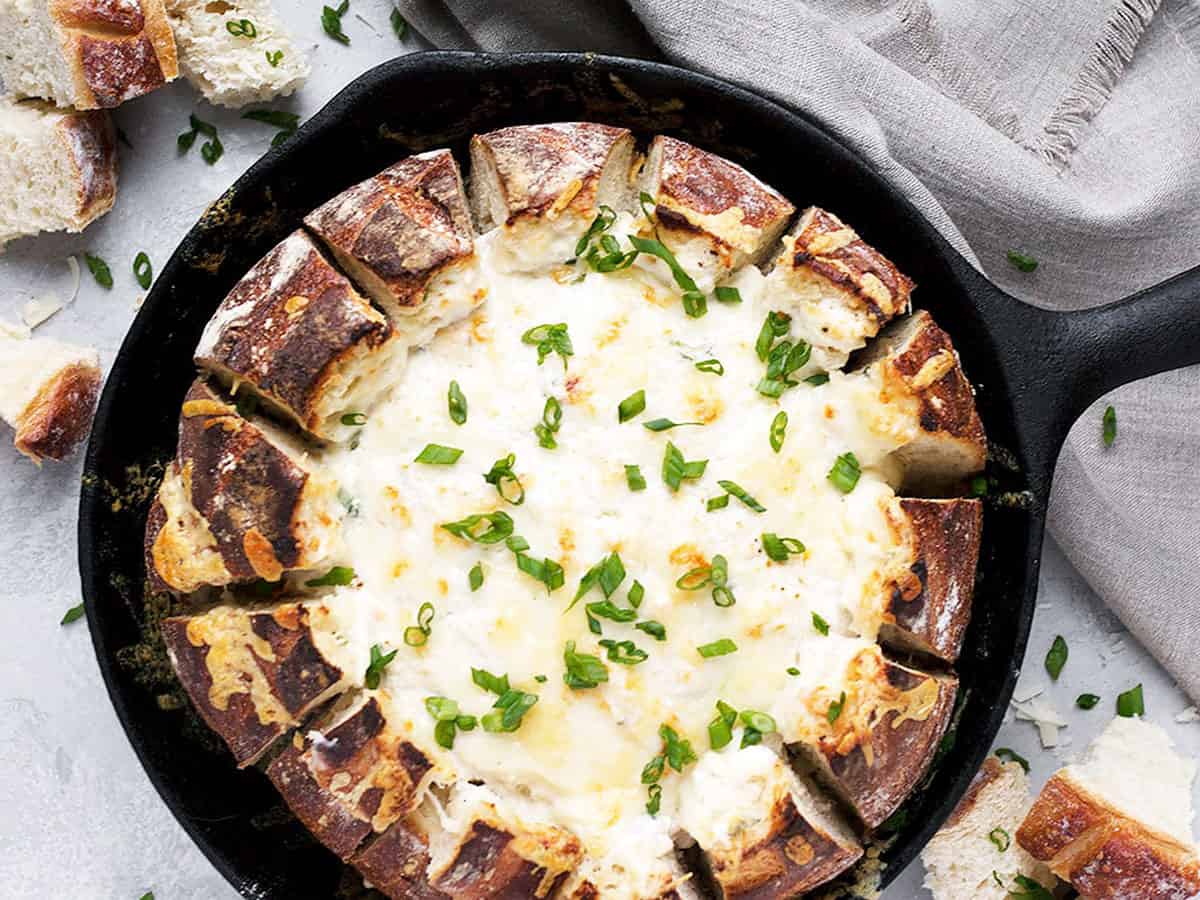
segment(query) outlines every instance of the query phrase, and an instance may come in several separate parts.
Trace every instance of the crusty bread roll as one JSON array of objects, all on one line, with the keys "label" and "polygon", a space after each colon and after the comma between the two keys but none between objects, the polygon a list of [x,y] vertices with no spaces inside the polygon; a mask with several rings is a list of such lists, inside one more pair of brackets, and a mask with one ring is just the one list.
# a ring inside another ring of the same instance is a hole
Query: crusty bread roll
[{"label": "crusty bread roll", "polygon": [[1019,845],[1090,900],[1186,900],[1200,893],[1200,860],[1192,833],[1191,791],[1197,763],[1176,753],[1167,734],[1160,727],[1140,719],[1117,717],[1091,745],[1082,760],[1053,774],[1016,833]]},{"label": "crusty bread roll", "polygon": [[110,108],[152,91],[178,75],[175,43],[160,0],[8,0],[0,5],[0,76],[9,95],[49,99],[58,105],[82,110]]},{"label": "crusty bread roll", "polygon": [[[178,46],[179,65],[185,77],[212,104],[235,108],[292,94],[309,76],[311,69],[306,53],[297,45],[268,0],[166,0],[167,15]],[[253,38],[231,34],[227,27],[228,21],[250,20],[256,33]]]},{"label": "crusty bread roll", "polygon": [[77,232],[112,208],[117,187],[117,155],[114,133],[108,114],[101,111],[83,112],[60,110],[44,102],[0,100],[0,185],[4,186],[0,200],[0,251],[7,242],[23,236],[58,230]]},{"label": "crusty bread roll", "polygon": [[1057,880],[1017,844],[1015,837],[1019,825],[1032,802],[1027,776],[1020,764],[989,756],[968,790],[940,831],[930,841],[921,855],[926,871],[925,884],[936,900],[1008,900],[1015,875],[1019,874],[1052,888]]},{"label": "crusty bread roll", "polygon": [[101,380],[98,354],[94,349],[76,346],[46,338],[16,338],[0,332],[0,418],[16,431],[14,444],[18,450],[40,464],[43,459],[61,460],[71,453],[90,430],[94,407]]}]

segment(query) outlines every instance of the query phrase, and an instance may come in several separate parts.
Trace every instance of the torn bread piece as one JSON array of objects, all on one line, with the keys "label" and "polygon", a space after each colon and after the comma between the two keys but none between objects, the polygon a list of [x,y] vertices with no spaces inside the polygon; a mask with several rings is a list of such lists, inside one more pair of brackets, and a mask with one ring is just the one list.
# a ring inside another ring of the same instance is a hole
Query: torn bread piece
[{"label": "torn bread piece", "polygon": [[168,657],[200,717],[225,741],[241,768],[255,763],[278,738],[322,704],[350,688],[367,663],[339,640],[339,626],[325,601],[285,603],[269,610],[221,605],[197,615],[166,618],[161,627]]},{"label": "torn bread piece", "polygon": [[148,518],[145,542],[147,572],[155,589],[189,593],[205,586],[219,586],[258,579],[276,583],[286,572],[327,568],[340,548],[340,521],[345,509],[337,500],[336,482],[296,439],[260,419],[244,419],[232,403],[199,379],[187,393],[181,411],[177,456],[167,471]]},{"label": "torn bread piece", "polygon": [[805,701],[813,718],[798,749],[803,757],[815,765],[815,776],[834,790],[870,831],[878,827],[900,807],[929,768],[953,716],[958,680],[954,675],[925,673],[888,659],[876,646],[860,652],[851,663],[844,690],[819,689]]},{"label": "torn bread piece", "polygon": [[648,194],[653,202],[657,237],[671,250],[679,264],[705,293],[747,264],[759,264],[772,251],[795,209],[783,196],[738,165],[679,140],[659,134],[652,143],[639,180],[639,191]]},{"label": "torn bread piece", "polygon": [[816,207],[806,209],[794,228],[783,238],[782,247],[766,278],[766,288],[774,304],[791,315],[798,335],[823,353],[824,369],[842,368],[852,352],[863,347],[889,320],[908,311],[913,282],[879,251],[862,241],[856,232],[831,213]]},{"label": "torn bread piece", "polygon": [[500,229],[495,239],[501,263],[513,272],[539,272],[562,264],[575,256],[575,246],[604,204],[616,211],[633,207],[629,176],[633,165],[634,142],[629,130],[595,123],[571,122],[509,127],[471,138],[470,200],[476,223],[483,232]]},{"label": "torn bread piece", "polygon": [[865,351],[855,366],[878,393],[879,415],[875,429],[899,446],[892,455],[903,471],[902,488],[920,494],[960,489],[964,480],[985,468],[987,441],[975,405],[973,391],[948,335],[937,325],[927,311],[921,310],[888,326]]},{"label": "torn bread piece", "polygon": [[117,154],[114,131],[106,111],[79,112],[59,109],[40,101],[17,102],[0,98],[0,183],[4,188],[0,206],[0,248],[15,238],[53,231],[78,232],[111,209],[115,198],[117,182]]},{"label": "torn bread piece", "polygon": [[473,232],[458,165],[448,150],[437,150],[405,159],[334,197],[305,218],[305,225],[325,243],[341,266],[392,319],[395,328],[409,345],[423,343],[438,327],[461,318],[482,301],[486,292],[477,282]]},{"label": "torn bread piece", "polygon": [[1016,831],[1032,802],[1027,775],[1018,763],[989,756],[951,815],[921,853],[925,869],[925,886],[937,900],[1008,900],[1015,876],[1019,874],[1036,881],[1049,889],[1057,883],[1054,876],[1024,851],[1016,842]]},{"label": "torn bread piece", "polygon": [[101,378],[98,353],[94,349],[73,345],[47,338],[19,338],[0,332],[0,418],[15,430],[14,444],[18,450],[39,464],[45,459],[61,460],[68,456],[89,433]]},{"label": "torn bread piece", "polygon": [[869,588],[864,613],[877,627],[884,643],[903,651],[923,653],[951,663],[957,658],[970,617],[982,528],[982,503],[973,499],[927,499],[890,497],[886,502],[886,513],[896,548],[879,584]]},{"label": "torn bread piece", "polygon": [[59,106],[84,110],[110,108],[154,90],[177,76],[176,46],[161,0],[8,0],[0,6],[0,77],[9,96],[49,99]]},{"label": "torn bread piece", "polygon": [[370,834],[383,832],[415,808],[432,765],[426,753],[405,738],[385,714],[386,697],[375,694],[362,694],[313,725],[306,735],[294,734],[292,744],[272,761],[266,772],[294,814],[323,844],[342,859],[347,861]]},{"label": "torn bread piece", "polygon": [[[306,81],[312,70],[307,55],[294,40],[269,0],[166,0],[167,15],[178,46],[179,65],[185,78],[212,104],[237,108],[291,94]],[[239,34],[234,34],[227,27],[230,22],[238,23]],[[249,21],[253,34],[246,34],[243,21]]]},{"label": "torn bread piece", "polygon": [[702,849],[713,884],[725,900],[784,900],[820,886],[852,866],[864,854],[861,846],[832,803],[810,783],[800,778],[785,760],[764,743],[739,749],[729,746],[723,752],[707,752],[688,773],[680,791],[679,825]]},{"label": "torn bread piece", "polygon": [[359,414],[365,413],[388,386],[386,375],[403,351],[385,317],[358,294],[351,283],[327,262],[307,234],[298,230],[275,247],[236,284],[208,322],[195,351],[195,363],[220,377],[238,396],[245,390],[316,437],[331,441],[344,440],[355,432]]},{"label": "torn bread piece", "polygon": [[1071,883],[1082,896],[1096,900],[1184,900],[1200,893],[1200,861],[1192,831],[1191,793],[1197,763],[1178,754],[1162,728],[1140,719],[1117,717],[1092,744],[1082,759],[1052,775],[1015,835],[1020,845],[1036,859],[1045,863],[1054,874]]}]

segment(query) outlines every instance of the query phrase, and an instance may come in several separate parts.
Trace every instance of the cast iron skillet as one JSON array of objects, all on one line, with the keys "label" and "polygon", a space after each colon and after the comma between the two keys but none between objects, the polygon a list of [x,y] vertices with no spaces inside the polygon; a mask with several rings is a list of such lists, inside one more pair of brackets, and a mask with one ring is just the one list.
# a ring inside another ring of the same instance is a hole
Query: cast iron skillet
[{"label": "cast iron skillet", "polygon": [[239,892],[258,898],[330,897],[343,877],[342,866],[286,817],[271,825],[278,798],[260,773],[237,771],[226,754],[213,753],[183,733],[183,716],[163,713],[151,692],[136,682],[137,668],[117,663],[118,651],[143,639],[142,533],[149,496],[145,476],[174,453],[179,404],[194,374],[190,355],[205,322],[234,282],[308,212],[336,193],[412,152],[450,145],[463,160],[469,135],[511,124],[561,120],[593,120],[628,126],[644,136],[663,130],[740,162],[801,206],[816,204],[835,210],[918,282],[917,299],[952,336],[978,394],[978,407],[993,447],[992,471],[1005,495],[988,502],[974,615],[959,665],[964,700],[955,741],[909,806],[908,823],[885,855],[884,883],[910,862],[951,810],[991,747],[1020,667],[1033,613],[1046,505],[1054,461],[1070,422],[1097,396],[1121,383],[1200,361],[1200,268],[1107,308],[1057,315],[1022,304],[985,281],[902,197],[858,158],[803,116],[729,84],[662,64],[580,54],[495,55],[439,52],[405,56],[371,70],[345,89],[289,141],[253,166],[191,230],[164,269],[125,339],[102,395],[88,452],[80,508],[79,555],[87,614],[100,667],[119,718],[154,785],[187,831]]}]

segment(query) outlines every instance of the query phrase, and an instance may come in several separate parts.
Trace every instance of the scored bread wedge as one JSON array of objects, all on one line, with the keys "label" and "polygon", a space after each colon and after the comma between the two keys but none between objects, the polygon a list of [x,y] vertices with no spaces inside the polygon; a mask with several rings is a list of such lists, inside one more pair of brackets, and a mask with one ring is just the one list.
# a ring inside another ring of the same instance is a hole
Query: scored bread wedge
[{"label": "scored bread wedge", "polygon": [[52,231],[78,232],[111,209],[116,195],[118,162],[114,130],[108,113],[102,111],[80,112],[56,108],[48,103],[32,100],[18,102],[0,97],[0,178],[4,199],[0,206],[0,251],[12,239]]},{"label": "scored bread wedge", "polygon": [[630,208],[634,142],[629,130],[590,122],[568,122],[507,127],[471,138],[470,201],[475,220],[482,232],[498,229],[497,244],[504,265],[512,271],[536,272],[557,266],[574,257],[576,243],[604,205],[616,210]]},{"label": "scored bread wedge", "polygon": [[900,807],[927,771],[952,720],[958,681],[954,675],[922,672],[889,659],[874,646],[859,653],[851,663],[843,690],[819,689],[806,702],[814,719],[797,749],[814,767],[816,778],[831,788],[856,815],[868,830],[876,829]]},{"label": "scored bread wedge", "polygon": [[101,381],[98,353],[94,349],[70,344],[47,338],[14,337],[0,331],[0,419],[15,430],[14,441],[16,449],[39,464],[46,459],[61,460],[68,456],[89,432],[94,408]]},{"label": "scored bread wedge", "polygon": [[854,230],[829,211],[810,206],[782,241],[782,247],[766,278],[766,287],[775,305],[792,315],[797,334],[822,353],[827,368],[842,368],[851,353],[861,348],[891,319],[908,311],[914,283],[880,252],[863,241]]},{"label": "scored bread wedge", "polygon": [[207,324],[194,353],[197,365],[217,375],[237,396],[246,390],[270,409],[285,416],[316,437],[331,441],[343,440],[355,432],[355,426],[342,419],[365,413],[388,386],[387,373],[402,351],[386,318],[357,293],[352,284],[327,262],[306,232],[296,231],[273,248],[229,292]]},{"label": "scored bread wedge", "polygon": [[425,341],[437,327],[463,317],[487,295],[475,277],[474,234],[458,165],[449,150],[437,150],[404,159],[336,196],[304,218],[306,225],[329,249],[340,265],[390,317],[396,329],[410,345]]},{"label": "scored bread wedge", "polygon": [[1139,718],[1115,718],[1079,761],[1052,775],[1015,835],[1021,847],[1090,900],[1184,900],[1200,893],[1200,861],[1192,831],[1191,791],[1197,764],[1176,752],[1162,728]]},{"label": "scored bread wedge", "polygon": [[831,801],[793,771],[790,765],[768,746],[761,744],[737,749],[732,746],[705,754],[688,773],[681,790],[679,824],[702,849],[706,865],[719,897],[729,900],[783,900],[813,889],[842,873],[860,859],[864,850]]},{"label": "scored bread wedge", "polygon": [[145,540],[147,572],[154,589],[190,593],[200,588],[256,580],[279,581],[286,572],[327,568],[340,546],[340,522],[344,509],[337,500],[336,482],[297,440],[259,418],[244,419],[232,402],[198,379],[186,395],[181,411],[177,456],[167,471],[148,518]]},{"label": "scored bread wedge", "polygon": [[227,744],[240,768],[255,763],[275,741],[322,704],[350,688],[361,673],[360,661],[338,641],[338,625],[326,602],[284,602],[270,610],[221,605],[196,615],[175,616],[163,620],[162,632],[169,659],[197,712]]},{"label": "scored bread wedge", "polygon": [[1027,775],[1018,763],[989,756],[951,815],[922,852],[926,886],[937,900],[1008,900],[1016,874],[1032,879],[1049,889],[1054,887],[1057,879],[1017,844],[1015,837],[1019,825],[1032,802]]},{"label": "scored bread wedge", "polygon": [[127,100],[149,93],[177,76],[176,46],[161,0],[10,0],[0,5],[0,77],[9,96],[43,98],[59,106],[85,110],[116,107]]},{"label": "scored bread wedge", "polygon": [[878,625],[881,641],[901,651],[922,653],[950,663],[957,659],[970,617],[983,520],[981,502],[973,499],[931,499],[892,497],[886,501],[886,515],[896,547],[878,585],[872,585],[866,599],[865,615]]},{"label": "scored bread wedge", "polygon": [[[166,0],[166,12],[177,43],[179,67],[185,78],[212,104],[235,108],[292,94],[310,76],[311,67],[306,54],[293,38],[269,0]],[[230,22],[239,23],[240,31],[236,35],[227,27]],[[243,20],[251,23],[252,35],[246,35]]]},{"label": "scored bread wedge", "polygon": [[386,700],[380,695],[362,694],[341,708],[336,708],[303,735],[296,732],[290,745],[272,761],[266,772],[294,814],[325,846],[346,861],[369,835],[382,832],[413,810],[420,800],[419,792],[433,767],[428,755],[402,735],[385,713]]},{"label": "scored bread wedge", "polygon": [[649,194],[653,207],[657,237],[670,249],[679,264],[690,275],[702,292],[707,292],[744,265],[760,263],[772,251],[795,210],[792,203],[737,164],[674,138],[660,134],[653,140],[638,182],[639,193]]}]

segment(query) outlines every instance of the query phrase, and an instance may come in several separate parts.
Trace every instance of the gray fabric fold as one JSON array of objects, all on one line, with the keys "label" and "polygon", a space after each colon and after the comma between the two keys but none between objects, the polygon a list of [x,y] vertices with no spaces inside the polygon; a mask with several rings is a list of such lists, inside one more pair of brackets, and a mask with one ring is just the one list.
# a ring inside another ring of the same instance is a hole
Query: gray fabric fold
[{"label": "gray fabric fold", "polygon": [[[1028,302],[1056,309],[1080,309],[1123,297],[1200,263],[1200,0],[1059,0],[1055,2],[928,0],[630,0],[630,6],[574,0],[550,4],[477,0],[396,0],[417,30],[438,46],[494,50],[585,49],[641,55],[657,52],[672,62],[734,81],[810,113],[871,163],[911,199],[949,240],[1001,287]],[[1061,456],[1050,511],[1050,531],[1094,589],[1196,700],[1200,700],[1200,656],[1193,647],[1200,619],[1200,366],[1127,385],[1086,412],[1073,429]],[[1117,408],[1121,434],[1108,449],[1100,439],[1100,413],[1109,402]],[[1020,273],[1005,260],[1011,248],[1039,259],[1036,273]]]}]

